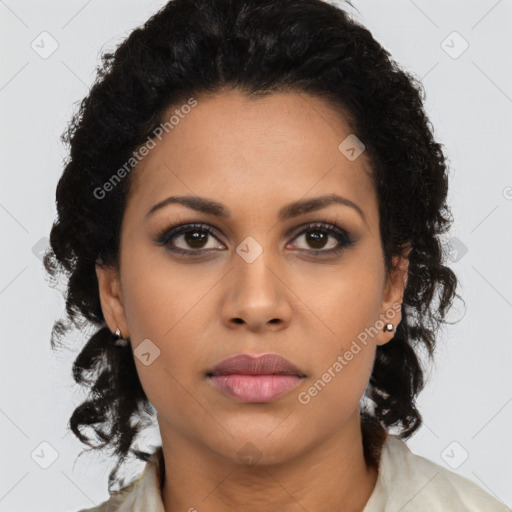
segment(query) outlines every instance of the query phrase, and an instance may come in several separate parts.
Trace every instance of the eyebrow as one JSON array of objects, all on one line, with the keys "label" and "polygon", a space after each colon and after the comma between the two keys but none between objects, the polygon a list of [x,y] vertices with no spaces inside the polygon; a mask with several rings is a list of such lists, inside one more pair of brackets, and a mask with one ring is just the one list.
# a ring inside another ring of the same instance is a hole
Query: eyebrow
[{"label": "eyebrow", "polygon": [[[304,214],[322,209],[332,204],[339,204],[347,206],[357,211],[365,223],[367,223],[366,217],[363,211],[357,204],[350,200],[336,194],[329,194],[314,198],[301,200],[288,204],[279,211],[278,217],[281,222],[298,216]],[[213,200],[196,196],[171,196],[154,205],[147,213],[145,218],[147,218],[159,210],[170,204],[180,204],[197,211],[214,216],[225,218],[231,218],[231,211],[223,205]]]}]

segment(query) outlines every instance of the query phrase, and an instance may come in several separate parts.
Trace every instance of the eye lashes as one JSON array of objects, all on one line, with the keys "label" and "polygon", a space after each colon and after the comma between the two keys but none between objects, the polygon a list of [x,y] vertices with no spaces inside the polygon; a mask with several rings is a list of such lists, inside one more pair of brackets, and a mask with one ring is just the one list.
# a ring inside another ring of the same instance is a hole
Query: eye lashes
[{"label": "eye lashes", "polygon": [[[339,243],[338,247],[326,250],[318,249],[312,249],[307,252],[315,255],[322,254],[335,254],[340,252],[348,246],[352,245],[354,242],[346,230],[342,228],[335,222],[325,220],[309,223],[302,227],[298,233],[294,235],[294,239],[304,234],[315,230],[320,231],[334,237]],[[218,240],[218,236],[215,236],[216,230],[207,224],[201,223],[189,223],[176,226],[168,226],[161,230],[156,236],[156,243],[163,246],[167,246],[172,239],[181,234],[189,232],[200,231],[212,236]],[[173,252],[194,256],[204,254],[212,249],[185,249],[174,247],[167,248]]]}]

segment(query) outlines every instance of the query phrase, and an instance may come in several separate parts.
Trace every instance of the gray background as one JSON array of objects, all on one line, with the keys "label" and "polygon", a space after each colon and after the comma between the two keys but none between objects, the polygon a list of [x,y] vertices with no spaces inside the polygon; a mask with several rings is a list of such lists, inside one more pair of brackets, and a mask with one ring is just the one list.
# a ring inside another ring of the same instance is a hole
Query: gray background
[{"label": "gray background", "polygon": [[[465,476],[512,507],[511,431],[512,417],[511,363],[512,271],[511,265],[512,175],[509,154],[512,138],[512,58],[512,1],[353,0],[360,12],[351,11],[406,70],[421,78],[426,91],[426,109],[433,124],[437,140],[443,144],[451,164],[450,202],[455,219],[450,241],[452,267],[459,277],[467,309],[454,310],[449,318],[463,320],[444,329],[427,385],[419,400],[425,426],[407,443],[413,451]],[[0,373],[0,511],[75,511],[107,499],[107,475],[114,461],[88,453],[76,460],[82,446],[65,427],[73,409],[85,397],[71,379],[71,365],[85,337],[70,338],[66,349],[53,354],[49,341],[52,324],[63,312],[64,302],[58,290],[48,287],[39,254],[44,249],[55,214],[54,195],[66,150],[58,140],[80,99],[87,94],[101,51],[111,49],[166,2],[162,0],[53,0],[0,0],[0,140],[1,156],[0,221],[2,229],[0,287],[1,342]],[[59,47],[49,56],[53,44]]]}]

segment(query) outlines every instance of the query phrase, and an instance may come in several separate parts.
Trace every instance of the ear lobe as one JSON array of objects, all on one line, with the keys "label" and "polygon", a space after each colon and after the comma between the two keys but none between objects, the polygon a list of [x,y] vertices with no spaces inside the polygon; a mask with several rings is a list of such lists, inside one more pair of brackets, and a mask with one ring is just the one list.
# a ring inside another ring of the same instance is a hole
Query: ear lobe
[{"label": "ear lobe", "polygon": [[118,272],[114,267],[104,265],[100,262],[97,262],[95,268],[98,284],[98,291],[103,315],[109,328],[114,333],[118,327],[122,333],[128,333],[126,322],[122,294]]}]

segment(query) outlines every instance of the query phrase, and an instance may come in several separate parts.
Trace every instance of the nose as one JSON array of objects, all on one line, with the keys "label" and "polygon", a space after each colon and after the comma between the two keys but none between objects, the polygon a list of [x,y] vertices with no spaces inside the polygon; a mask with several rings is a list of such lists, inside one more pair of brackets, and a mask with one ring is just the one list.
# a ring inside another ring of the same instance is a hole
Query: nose
[{"label": "nose", "polygon": [[278,331],[286,328],[290,323],[292,312],[291,298],[294,296],[283,270],[275,261],[271,262],[265,251],[250,263],[237,255],[234,259],[234,266],[226,278],[224,297],[221,314],[223,323],[229,328],[249,330],[253,332],[263,332],[267,330]]}]

